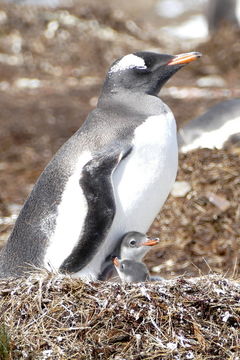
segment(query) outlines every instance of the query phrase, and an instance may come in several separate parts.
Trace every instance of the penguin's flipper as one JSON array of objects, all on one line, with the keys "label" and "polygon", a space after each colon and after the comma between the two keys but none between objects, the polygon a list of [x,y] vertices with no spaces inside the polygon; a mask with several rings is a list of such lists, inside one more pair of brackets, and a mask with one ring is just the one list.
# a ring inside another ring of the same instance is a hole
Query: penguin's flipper
[{"label": "penguin's flipper", "polygon": [[95,155],[83,168],[81,177],[79,183],[84,193],[87,202],[88,210],[84,225],[78,245],[74,249],[72,253],[64,261],[60,268],[61,271],[73,272],[77,272],[87,265],[93,257],[104,240],[110,228],[114,218],[116,209],[112,181],[112,174],[122,160],[130,154],[132,147],[128,145],[124,148],[119,146],[112,149],[107,149],[104,151]]}]

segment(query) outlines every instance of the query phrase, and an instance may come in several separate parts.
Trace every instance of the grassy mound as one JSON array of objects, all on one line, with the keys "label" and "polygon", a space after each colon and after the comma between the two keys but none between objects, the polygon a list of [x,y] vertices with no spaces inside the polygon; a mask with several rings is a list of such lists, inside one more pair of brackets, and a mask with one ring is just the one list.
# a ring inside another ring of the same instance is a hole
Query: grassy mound
[{"label": "grassy mound", "polygon": [[150,359],[237,359],[240,350],[239,339],[240,317],[240,284],[233,280],[226,279],[217,275],[186,279],[180,278],[173,280],[125,285],[107,282],[85,283],[75,279],[45,273],[43,274],[34,274],[27,279],[1,280],[0,285],[0,359],[12,359]]}]

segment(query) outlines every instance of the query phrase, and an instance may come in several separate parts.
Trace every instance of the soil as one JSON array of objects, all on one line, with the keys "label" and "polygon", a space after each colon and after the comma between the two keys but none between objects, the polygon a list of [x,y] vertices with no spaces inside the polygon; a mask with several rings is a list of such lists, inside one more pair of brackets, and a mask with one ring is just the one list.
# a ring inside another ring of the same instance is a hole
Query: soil
[{"label": "soil", "polygon": [[[150,16],[139,10],[136,14],[128,8],[128,2],[124,2],[124,7],[119,8],[120,2],[85,0],[62,8],[52,9],[0,4],[0,110],[0,216],[6,219],[12,215],[12,208],[16,205],[22,205],[38,176],[59,147],[79,128],[88,113],[95,105],[107,69],[113,60],[129,52],[152,49],[163,52],[176,53],[187,51],[183,43],[173,44],[167,37],[161,38],[155,29]],[[188,181],[193,189],[186,197],[178,198],[170,197],[154,224],[150,232],[160,234],[162,241],[158,248],[147,257],[147,264],[152,268],[157,266],[162,276],[170,277],[185,273],[191,275],[205,274],[210,271],[227,272],[237,272],[239,268],[240,233],[239,222],[239,153],[236,149],[220,150],[200,150],[181,156],[178,179]],[[183,98],[176,97],[169,91],[163,92],[162,98],[172,109],[179,125],[201,114],[214,104],[224,99],[231,98],[239,95],[239,30],[226,27],[206,42],[191,50],[202,51],[204,55],[201,60],[183,69],[167,84],[166,88],[188,89],[187,96]],[[198,78],[207,75],[220,75],[226,84],[221,88],[217,87],[205,88],[207,96],[193,96]],[[230,207],[225,211],[221,211],[209,201],[207,194],[210,191],[230,201]],[[0,241],[5,242],[13,225],[11,221],[0,224]]]}]

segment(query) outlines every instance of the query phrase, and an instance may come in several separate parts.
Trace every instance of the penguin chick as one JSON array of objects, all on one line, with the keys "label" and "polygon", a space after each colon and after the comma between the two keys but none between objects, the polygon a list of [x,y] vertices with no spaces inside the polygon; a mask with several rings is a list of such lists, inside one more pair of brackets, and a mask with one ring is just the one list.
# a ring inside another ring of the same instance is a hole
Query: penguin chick
[{"label": "penguin chick", "polygon": [[126,259],[122,260],[116,257],[112,260],[115,267],[122,282],[141,282],[149,280],[149,273],[147,268],[145,264],[141,262]]},{"label": "penguin chick", "polygon": [[122,239],[120,249],[120,258],[124,260],[126,259],[138,261],[141,261],[142,259],[150,249],[153,246],[158,244],[159,242],[159,238],[157,238],[149,237],[142,233],[136,231],[132,231],[125,234]]},{"label": "penguin chick", "polygon": [[[113,255],[119,255],[122,260],[127,260],[125,259],[132,260],[140,262],[152,246],[159,244],[159,238],[149,237],[142,233],[135,231],[129,231],[120,239],[120,243],[117,248]],[[105,267],[102,271],[101,275],[98,280],[107,280],[111,278],[117,274],[113,266],[112,262],[113,254],[105,261]]]}]

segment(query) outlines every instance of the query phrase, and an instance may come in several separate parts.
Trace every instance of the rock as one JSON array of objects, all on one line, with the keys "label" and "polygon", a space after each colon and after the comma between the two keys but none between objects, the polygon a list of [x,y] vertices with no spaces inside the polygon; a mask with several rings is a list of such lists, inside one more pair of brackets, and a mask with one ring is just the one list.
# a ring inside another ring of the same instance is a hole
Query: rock
[{"label": "rock", "polygon": [[172,189],[171,194],[172,196],[177,197],[185,197],[187,193],[191,190],[191,186],[188,182],[184,181],[176,181]]},{"label": "rock", "polygon": [[206,76],[202,77],[197,80],[197,85],[200,87],[222,87],[226,86],[226,83],[223,78],[217,75],[212,75],[210,76]]},{"label": "rock", "polygon": [[207,197],[210,202],[222,211],[226,211],[231,205],[231,203],[223,197],[211,192],[207,192]]}]

